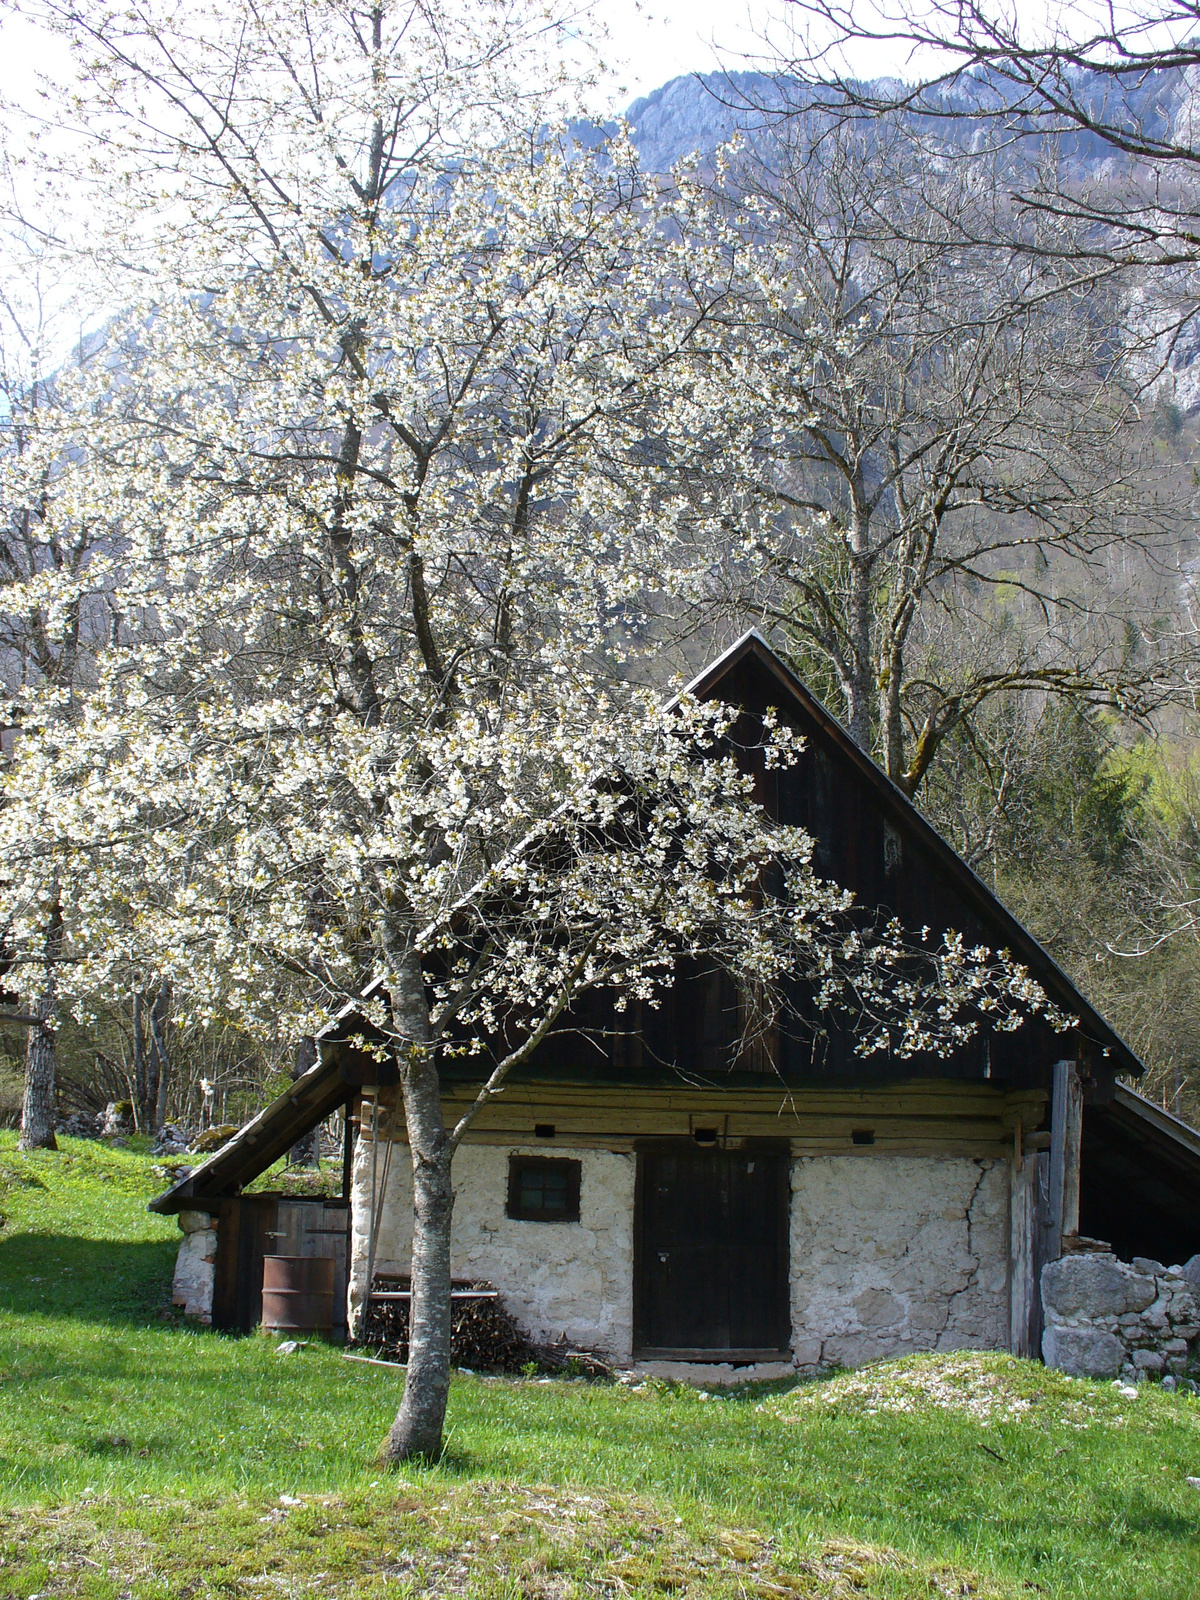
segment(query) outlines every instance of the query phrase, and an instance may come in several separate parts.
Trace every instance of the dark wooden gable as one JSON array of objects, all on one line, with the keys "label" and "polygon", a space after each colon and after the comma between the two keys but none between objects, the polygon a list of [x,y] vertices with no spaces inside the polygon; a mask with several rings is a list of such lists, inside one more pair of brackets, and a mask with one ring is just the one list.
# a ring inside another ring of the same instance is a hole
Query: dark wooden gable
[{"label": "dark wooden gable", "polygon": [[771,1063],[737,1058],[738,998],[729,978],[700,964],[682,972],[660,1006],[641,1008],[636,1019],[615,1017],[603,999],[591,996],[575,1013],[576,1030],[546,1042],[529,1077],[640,1081],[664,1075],[706,1081],[732,1076],[747,1082],[769,1065],[791,1083],[875,1084],[933,1077],[983,1080],[1014,1087],[1047,1086],[1054,1060],[1083,1056],[1110,1082],[1113,1072],[1142,1074],[1141,1064],[1038,944],[756,633],[749,634],[695,680],[690,692],[743,708],[745,744],[754,744],[761,715],[770,707],[802,734],[806,745],[797,765],[784,771],[760,773],[759,797],[779,819],[802,826],[814,836],[816,870],[852,892],[860,904],[897,917],[908,930],[927,928],[934,943],[952,929],[970,943],[1012,951],[1060,1006],[1081,1020],[1077,1034],[1062,1034],[1035,1018],[1013,1033],[983,1031],[950,1057],[861,1057],[851,1036],[822,1026],[798,989],[794,999],[795,1016],[773,1042]]}]

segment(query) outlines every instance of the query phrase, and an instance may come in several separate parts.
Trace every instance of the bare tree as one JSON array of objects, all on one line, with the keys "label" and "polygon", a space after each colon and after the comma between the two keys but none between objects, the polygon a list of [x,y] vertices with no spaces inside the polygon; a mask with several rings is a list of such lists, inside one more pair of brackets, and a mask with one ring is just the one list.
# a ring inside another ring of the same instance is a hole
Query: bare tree
[{"label": "bare tree", "polygon": [[171,1006],[171,992],[169,982],[161,981],[149,998],[138,988],[132,995],[133,1101],[138,1130],[155,1134],[165,1120],[170,1083],[170,1059],[166,1039]]},{"label": "bare tree", "polygon": [[1060,221],[1040,223],[1041,257],[1008,241],[1013,208],[1002,168],[989,151],[947,159],[940,143],[897,116],[842,121],[780,116],[739,176],[738,228],[750,210],[775,256],[767,276],[754,256],[747,271],[734,251],[697,363],[725,396],[726,427],[712,435],[706,470],[690,446],[681,519],[698,543],[691,588],[707,605],[764,618],[791,647],[801,666],[839,700],[851,731],[908,794],[915,794],[946,737],[996,696],[1047,693],[1144,713],[1169,690],[1190,647],[1186,627],[1169,624],[1180,570],[1179,533],[1187,501],[1183,472],[1162,472],[1104,316],[1108,271],[1058,270],[1068,244]]},{"label": "bare tree", "polygon": [[[787,72],[806,86],[806,101],[836,118],[902,114],[924,128],[941,127],[947,143],[973,149],[986,142],[1005,159],[1017,204],[1013,215],[1064,218],[1075,224],[1070,253],[1096,270],[1138,273],[1126,287],[1136,295],[1155,283],[1153,325],[1160,371],[1194,321],[1198,301],[1194,277],[1200,234],[1200,104],[1200,7],[1192,0],[1159,0],[1126,9],[1091,0],[1039,20],[1024,10],[976,0],[960,5],[938,0],[916,9],[895,6],[888,0],[791,0],[799,27],[793,35]],[[862,46],[899,48],[923,68],[910,80],[863,81],[851,61]]]}]

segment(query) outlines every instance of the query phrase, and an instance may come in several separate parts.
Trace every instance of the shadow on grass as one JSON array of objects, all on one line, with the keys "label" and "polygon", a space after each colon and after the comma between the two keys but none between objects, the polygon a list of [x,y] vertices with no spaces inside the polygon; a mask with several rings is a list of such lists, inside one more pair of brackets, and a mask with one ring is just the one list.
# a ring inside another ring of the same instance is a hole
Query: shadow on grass
[{"label": "shadow on grass", "polygon": [[0,1311],[57,1315],[99,1322],[147,1323],[168,1304],[178,1241],[118,1241],[54,1234],[20,1233],[0,1240]]}]

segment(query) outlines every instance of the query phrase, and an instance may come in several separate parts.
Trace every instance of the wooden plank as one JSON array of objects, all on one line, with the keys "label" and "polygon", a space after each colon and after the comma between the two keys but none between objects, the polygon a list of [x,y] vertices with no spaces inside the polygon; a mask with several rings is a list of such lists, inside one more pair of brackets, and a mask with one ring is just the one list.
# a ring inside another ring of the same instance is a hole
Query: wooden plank
[{"label": "wooden plank", "polygon": [[[954,1115],[966,1110],[985,1115],[1001,1115],[1006,1105],[1044,1102],[1044,1093],[1023,1091],[1010,1097],[1004,1091],[976,1084],[908,1085],[893,1090],[865,1091],[788,1091],[775,1083],[768,1088],[748,1087],[664,1090],[650,1089],[570,1089],[553,1085],[539,1085],[535,1094],[522,1087],[498,1095],[480,1115],[508,1108],[515,1114],[530,1115],[552,1106],[590,1110],[601,1108],[696,1112],[705,1109],[722,1113],[738,1110],[775,1113],[797,1111],[803,1113],[857,1115],[871,1112],[927,1115],[941,1110]],[[444,1105],[462,1108],[473,1102],[473,1095],[452,1085],[443,1096]]]},{"label": "wooden plank", "polygon": [[[787,1140],[795,1156],[834,1154],[850,1158],[869,1160],[898,1155],[1007,1159],[1011,1152],[1011,1139],[1007,1136],[984,1139],[967,1139],[941,1135],[922,1138],[888,1138],[884,1132],[878,1132],[873,1146],[854,1146],[846,1139],[791,1138]],[[571,1136],[570,1142],[537,1143],[543,1153],[583,1150],[598,1150],[616,1154],[631,1154],[642,1141],[611,1134],[580,1134]],[[532,1149],[535,1143],[525,1135],[508,1132],[469,1134],[463,1144],[493,1147]],[[772,1136],[780,1137],[778,1128]]]},{"label": "wooden plank", "polygon": [[1063,1237],[1075,1238],[1079,1232],[1083,1091],[1077,1068],[1067,1073],[1067,1099],[1064,1122],[1062,1222]]},{"label": "wooden plank", "polygon": [[[988,1085],[928,1081],[875,1091],[807,1091],[783,1095],[778,1084],[768,1089],[707,1090],[661,1089],[610,1091],[555,1085],[516,1085],[481,1112],[465,1142],[486,1145],[518,1145],[540,1150],[591,1148],[628,1152],[641,1140],[690,1136],[696,1127],[712,1123],[734,1141],[750,1138],[786,1138],[797,1153],[912,1154],[1006,1156],[1011,1146],[1011,1131],[1019,1119],[1026,1128],[1041,1122],[1046,1096],[1041,1090],[1004,1091]],[[404,1142],[403,1119],[384,1107],[395,1097],[390,1091],[380,1097],[380,1141]],[[465,1090],[455,1087],[444,1099],[447,1118],[456,1117],[471,1098]],[[870,1147],[852,1146],[851,1133],[865,1126],[873,1130],[876,1142]],[[369,1138],[372,1106],[367,1095],[362,1118],[362,1136]],[[553,1124],[555,1139],[542,1141],[534,1133],[538,1124]]]},{"label": "wooden plank", "polygon": [[[451,1290],[451,1300],[483,1300],[499,1298],[499,1290]],[[396,1301],[407,1301],[411,1299],[411,1291],[373,1291],[369,1297],[372,1302],[379,1301],[387,1302]]]},{"label": "wooden plank", "polygon": [[1034,1308],[1038,1293],[1036,1265],[1037,1159],[1026,1157],[1012,1163],[1010,1193],[1010,1333],[1009,1348],[1014,1355],[1033,1359],[1040,1353],[1034,1346]]},{"label": "wooden plank", "polygon": [[1064,1234],[1078,1234],[1080,1145],[1082,1128],[1082,1092],[1074,1060],[1062,1060],[1054,1064],[1049,1179],[1049,1200],[1044,1254],[1047,1261],[1057,1260],[1061,1255]]},{"label": "wooden plank", "polygon": [[[942,1129],[955,1129],[965,1136],[978,1135],[1012,1142],[1001,1117],[949,1116],[912,1117],[859,1115],[851,1116],[784,1116],[707,1112],[656,1114],[633,1111],[625,1113],[601,1113],[557,1118],[552,1124],[558,1143],[576,1133],[613,1132],[633,1137],[649,1137],[691,1133],[698,1127],[708,1126],[730,1136],[801,1137],[806,1135],[849,1139],[852,1132],[864,1127],[906,1136],[919,1136]],[[538,1124],[550,1120],[551,1111],[527,1122],[500,1115],[479,1118],[471,1132],[506,1132],[540,1144],[533,1131]]]},{"label": "wooden plank", "polygon": [[237,1329],[238,1304],[238,1278],[240,1251],[240,1214],[242,1202],[238,1197],[221,1200],[216,1210],[217,1238],[217,1253],[214,1275],[214,1291],[212,1311],[212,1327],[222,1330]]}]

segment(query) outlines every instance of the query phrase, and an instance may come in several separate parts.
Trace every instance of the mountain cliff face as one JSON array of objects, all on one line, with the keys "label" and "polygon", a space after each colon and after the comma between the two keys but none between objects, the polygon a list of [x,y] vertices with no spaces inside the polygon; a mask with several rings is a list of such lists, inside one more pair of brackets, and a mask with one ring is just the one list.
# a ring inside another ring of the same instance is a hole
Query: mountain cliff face
[{"label": "mountain cliff face", "polygon": [[741,129],[752,132],[763,124],[763,111],[777,109],[798,93],[798,84],[757,72],[689,74],[674,78],[650,94],[633,102],[624,114],[644,166],[650,171],[665,171],[694,153],[707,156]]},{"label": "mountain cliff face", "polygon": [[[758,72],[715,73],[678,76],[630,105],[625,116],[645,171],[665,172],[692,155],[703,160],[740,130],[751,143],[783,106],[802,115],[811,107],[811,93],[795,79]],[[1111,83],[1080,79],[1077,85],[1080,100],[1099,118],[1119,124],[1125,118],[1148,136],[1200,147],[1200,83],[1195,74],[1175,71],[1144,75],[1129,83],[1120,101],[1114,101]],[[1154,395],[1188,413],[1200,412],[1200,317],[1184,314],[1181,324],[1149,345],[1142,364]],[[1128,292],[1122,334],[1144,341],[1153,327],[1165,326],[1197,294],[1187,266],[1154,276]],[[1067,185],[1095,192],[1121,180],[1125,160],[1109,143],[1090,133],[1064,133],[1056,139],[1053,153]],[[971,112],[993,113],[1011,102],[1011,86],[981,73],[948,93],[944,103],[962,113],[961,120],[937,122],[937,133],[970,149],[984,126]],[[899,85],[882,80],[871,86],[882,93]],[[814,123],[823,115],[811,110]]]},{"label": "mountain cliff face", "polygon": [[[709,154],[740,129],[752,135],[772,113],[785,105],[798,112],[811,105],[811,92],[795,79],[757,71],[680,75],[630,105],[625,115],[646,168],[661,172],[691,153]],[[1200,143],[1200,88],[1191,72],[1170,71],[1144,75],[1130,82],[1118,102],[1109,83],[1078,79],[1079,100],[1095,116],[1118,124],[1125,118],[1150,137]],[[959,124],[940,122],[939,131],[969,146],[978,130],[971,120],[972,110],[993,114],[1012,101],[1012,87],[990,74],[979,73],[963,84],[942,93],[941,104],[964,114]],[[1100,176],[1119,161],[1110,145],[1091,133],[1068,133],[1057,139],[1058,158],[1081,175]],[[883,94],[901,88],[898,79],[880,79],[863,86]]]}]

